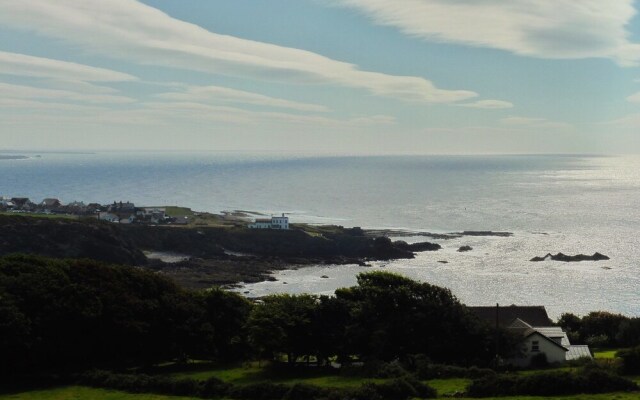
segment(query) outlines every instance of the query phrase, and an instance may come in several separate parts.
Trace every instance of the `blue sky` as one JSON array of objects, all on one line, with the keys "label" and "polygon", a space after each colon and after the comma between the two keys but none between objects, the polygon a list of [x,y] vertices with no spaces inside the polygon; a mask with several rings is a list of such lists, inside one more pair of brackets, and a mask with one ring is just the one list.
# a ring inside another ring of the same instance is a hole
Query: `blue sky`
[{"label": "blue sky", "polygon": [[640,151],[640,24],[636,1],[566,0],[337,0],[201,1],[133,0],[0,0],[0,138],[5,149],[85,149],[263,151],[365,154],[402,153],[636,153]]}]

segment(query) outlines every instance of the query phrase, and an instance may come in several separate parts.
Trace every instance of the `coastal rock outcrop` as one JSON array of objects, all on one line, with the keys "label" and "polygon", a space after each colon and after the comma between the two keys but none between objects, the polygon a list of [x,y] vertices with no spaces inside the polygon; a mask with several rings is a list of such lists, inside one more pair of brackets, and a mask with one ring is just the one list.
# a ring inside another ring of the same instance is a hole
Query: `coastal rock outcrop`
[{"label": "coastal rock outcrop", "polygon": [[529,261],[536,262],[544,261],[550,259],[554,261],[570,262],[589,261],[594,261],[609,260],[609,257],[598,252],[596,252],[592,255],[579,254],[571,256],[572,255],[566,255],[560,252],[554,255],[549,253],[542,257],[536,256]]},{"label": "coastal rock outcrop", "polygon": [[412,251],[416,252],[431,251],[436,251],[441,249],[442,248],[439,244],[435,243],[427,242],[420,242],[418,243],[414,243],[409,245],[409,249]]}]

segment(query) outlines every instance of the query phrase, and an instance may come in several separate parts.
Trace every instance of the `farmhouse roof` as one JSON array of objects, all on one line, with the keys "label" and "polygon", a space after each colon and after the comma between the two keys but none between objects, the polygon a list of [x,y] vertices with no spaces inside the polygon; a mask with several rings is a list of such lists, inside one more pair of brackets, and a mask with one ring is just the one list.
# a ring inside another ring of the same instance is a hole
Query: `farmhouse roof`
[{"label": "farmhouse roof", "polygon": [[534,327],[548,327],[554,325],[548,315],[544,306],[520,306],[512,305],[503,307],[487,306],[476,306],[468,307],[478,318],[494,326],[498,317],[498,325],[504,327],[511,325],[517,318]]}]

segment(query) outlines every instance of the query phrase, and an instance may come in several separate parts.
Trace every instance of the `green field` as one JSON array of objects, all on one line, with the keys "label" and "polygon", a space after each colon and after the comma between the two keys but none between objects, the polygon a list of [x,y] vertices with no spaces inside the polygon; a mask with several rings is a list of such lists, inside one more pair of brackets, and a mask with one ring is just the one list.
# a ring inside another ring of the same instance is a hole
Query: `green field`
[{"label": "green field", "polygon": [[381,382],[385,379],[369,379],[336,375],[328,375],[325,373],[320,374],[316,373],[298,374],[294,376],[275,376],[266,369],[259,367],[255,362],[249,365],[234,367],[221,367],[208,369],[199,371],[195,371],[172,373],[170,375],[176,378],[189,378],[199,380],[205,380],[209,378],[214,377],[233,384],[242,385],[268,381],[273,382],[291,384],[300,383],[311,384],[323,387],[333,387],[337,388],[348,387],[356,387],[366,382]]},{"label": "green field", "polygon": [[599,359],[614,359],[617,352],[621,350],[622,349],[595,349],[593,350],[594,356],[594,358]]},{"label": "green field", "polygon": [[66,387],[44,390],[31,391],[21,393],[0,395],[0,400],[80,400],[193,400],[193,398],[187,397],[168,396],[147,394],[131,394],[118,391],[91,388],[75,386]]},{"label": "green field", "polygon": [[15,216],[29,217],[36,218],[61,219],[79,219],[79,217],[75,215],[61,214],[55,214],[33,213],[17,213],[4,211],[0,211],[0,215]]},{"label": "green field", "polygon": [[[187,397],[168,396],[144,394],[132,394],[116,391],[74,386],[60,388],[25,392],[21,393],[0,395],[0,400],[192,400],[195,398]],[[536,396],[488,398],[485,400],[576,400],[638,400],[639,393],[615,393],[613,394],[589,395],[563,396],[553,397],[534,397]]]}]

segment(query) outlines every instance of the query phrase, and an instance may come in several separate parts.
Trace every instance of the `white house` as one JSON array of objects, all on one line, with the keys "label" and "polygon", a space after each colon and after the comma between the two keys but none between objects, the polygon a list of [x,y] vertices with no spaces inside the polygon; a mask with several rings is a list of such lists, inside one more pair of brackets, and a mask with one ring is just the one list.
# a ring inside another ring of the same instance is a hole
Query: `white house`
[{"label": "white house", "polygon": [[548,363],[560,363],[581,358],[593,358],[587,345],[571,345],[567,335],[560,326],[555,326],[549,318],[543,306],[517,306],[513,305],[505,307],[469,307],[479,318],[492,325],[496,325],[505,328],[522,337],[519,354],[505,361],[509,364],[521,367],[529,366],[536,355],[544,354]]},{"label": "white house", "polygon": [[99,212],[98,217],[99,220],[101,220],[116,223],[120,222],[120,218],[115,214],[108,212]]},{"label": "white house", "polygon": [[251,229],[270,229],[289,230],[289,219],[283,212],[282,216],[275,217],[273,216],[269,219],[257,219],[252,223],[247,226]]}]

